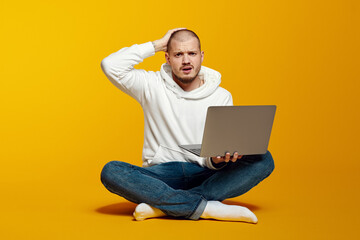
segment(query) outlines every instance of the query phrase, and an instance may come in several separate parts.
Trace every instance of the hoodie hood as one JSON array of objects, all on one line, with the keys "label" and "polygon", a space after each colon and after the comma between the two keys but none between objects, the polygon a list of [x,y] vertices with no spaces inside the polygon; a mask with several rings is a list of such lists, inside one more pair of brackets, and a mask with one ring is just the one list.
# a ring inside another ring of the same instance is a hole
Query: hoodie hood
[{"label": "hoodie hood", "polygon": [[164,81],[167,88],[172,91],[179,97],[187,99],[199,99],[204,98],[212,94],[218,87],[221,81],[221,74],[214,70],[202,65],[199,73],[199,77],[204,80],[204,84],[198,88],[188,92],[183,90],[172,78],[172,73],[171,66],[166,63],[164,63],[161,67],[160,73],[162,78]]}]

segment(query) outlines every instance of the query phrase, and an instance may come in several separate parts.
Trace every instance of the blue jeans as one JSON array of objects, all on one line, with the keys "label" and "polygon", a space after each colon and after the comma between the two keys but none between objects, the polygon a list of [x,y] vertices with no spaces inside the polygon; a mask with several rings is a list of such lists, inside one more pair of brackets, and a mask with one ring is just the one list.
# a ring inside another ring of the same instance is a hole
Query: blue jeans
[{"label": "blue jeans", "polygon": [[203,212],[208,201],[213,200],[222,201],[228,198],[232,198],[244,194],[264,179],[270,175],[274,168],[274,164],[273,159],[269,151],[262,155],[246,155],[234,163],[230,162],[223,168],[219,170],[213,170],[205,168],[193,163],[185,162],[169,162],[145,168],[140,167],[119,161],[112,161],[106,164],[103,169],[101,175],[101,180],[105,187],[111,192],[121,196],[130,201],[136,203],[146,203],[161,210],[167,215],[177,217],[182,217],[195,220],[199,218]]}]

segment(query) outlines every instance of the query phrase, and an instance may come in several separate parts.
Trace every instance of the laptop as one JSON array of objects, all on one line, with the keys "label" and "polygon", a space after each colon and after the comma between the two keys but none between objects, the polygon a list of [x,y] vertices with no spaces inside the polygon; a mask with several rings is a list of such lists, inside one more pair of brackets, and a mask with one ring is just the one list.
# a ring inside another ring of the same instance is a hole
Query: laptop
[{"label": "laptop", "polygon": [[180,145],[178,146],[200,157],[205,157],[224,156],[227,151],[232,155],[236,150],[241,155],[265,154],[267,150],[276,110],[276,105],[253,105],[251,106],[212,106],[208,108],[204,130],[202,141],[202,144]]}]

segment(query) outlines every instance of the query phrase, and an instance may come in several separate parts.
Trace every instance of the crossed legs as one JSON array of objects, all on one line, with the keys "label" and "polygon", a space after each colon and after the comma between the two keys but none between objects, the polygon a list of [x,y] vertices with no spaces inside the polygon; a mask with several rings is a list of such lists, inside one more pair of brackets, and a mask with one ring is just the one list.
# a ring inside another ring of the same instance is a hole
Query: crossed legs
[{"label": "crossed legs", "polygon": [[256,216],[249,209],[239,206],[231,206],[223,204],[219,201],[241,195],[248,191],[255,186],[265,178],[270,175],[274,167],[273,159],[269,151],[265,154],[261,155],[244,156],[241,160],[234,163],[230,163],[221,170],[210,170],[191,163],[175,162],[166,163],[146,168],[142,168],[122,162],[114,161],[106,164],[102,172],[101,177],[103,183],[108,190],[125,198],[131,201],[139,204],[135,210],[134,216],[137,220],[141,220],[151,217],[158,217],[166,215],[177,217],[184,217],[189,219],[210,218],[225,220],[253,222],[257,222]]}]

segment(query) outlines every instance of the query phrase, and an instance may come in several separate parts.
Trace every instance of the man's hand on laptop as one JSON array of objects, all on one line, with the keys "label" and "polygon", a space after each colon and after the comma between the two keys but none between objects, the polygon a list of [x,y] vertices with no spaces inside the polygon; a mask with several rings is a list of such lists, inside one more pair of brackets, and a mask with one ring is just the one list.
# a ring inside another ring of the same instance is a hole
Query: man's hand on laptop
[{"label": "man's hand on laptop", "polygon": [[211,158],[214,163],[217,164],[223,162],[230,162],[228,161],[236,162],[237,160],[242,158],[244,156],[242,155],[238,155],[237,151],[236,153],[235,151],[232,157],[228,151],[225,155],[226,156],[219,156],[213,157]]}]

